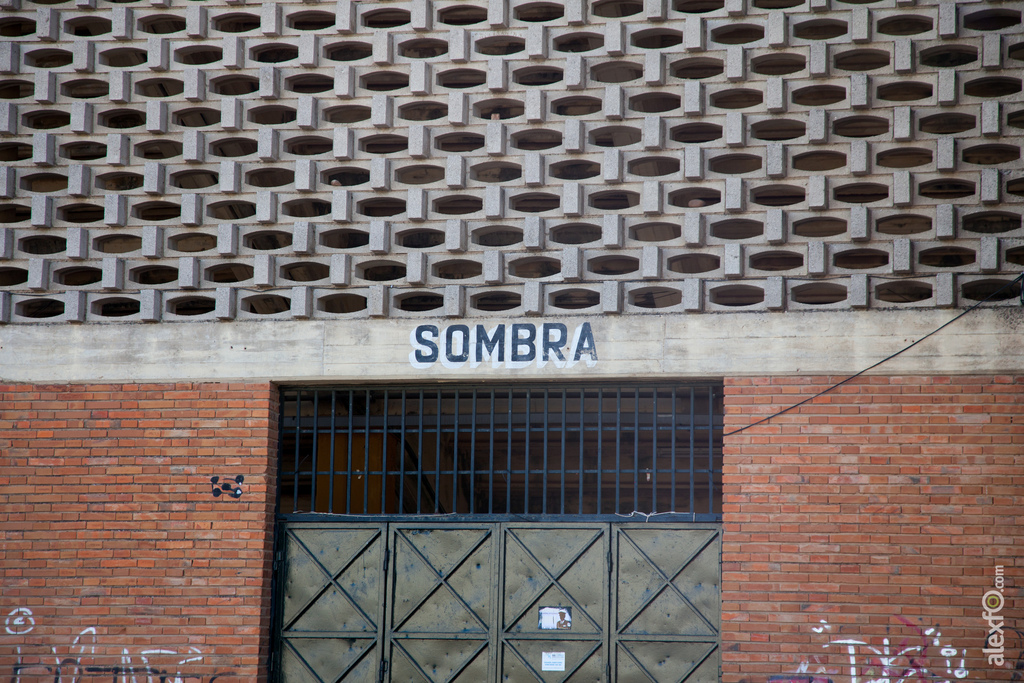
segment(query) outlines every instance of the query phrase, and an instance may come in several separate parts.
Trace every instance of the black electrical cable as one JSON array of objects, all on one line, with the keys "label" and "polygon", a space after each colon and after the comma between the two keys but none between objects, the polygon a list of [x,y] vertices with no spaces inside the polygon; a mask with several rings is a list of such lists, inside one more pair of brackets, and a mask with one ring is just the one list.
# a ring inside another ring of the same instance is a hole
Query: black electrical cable
[{"label": "black electrical cable", "polygon": [[[896,357],[944,329],[1010,287],[1024,279],[1024,273],[1022,273],[1013,280],[991,293],[984,300],[979,301],[931,332],[905,347],[870,366],[814,395],[769,416],[723,435],[725,438],[770,421],[775,418],[813,401]],[[1021,303],[1024,307],[1024,286],[1020,293]]]}]

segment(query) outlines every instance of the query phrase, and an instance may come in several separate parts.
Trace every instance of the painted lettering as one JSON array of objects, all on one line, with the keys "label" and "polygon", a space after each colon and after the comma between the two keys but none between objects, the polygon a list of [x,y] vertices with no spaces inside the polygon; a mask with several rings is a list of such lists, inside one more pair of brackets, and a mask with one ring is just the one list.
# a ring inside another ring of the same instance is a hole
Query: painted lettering
[{"label": "painted lettering", "polygon": [[499,325],[495,326],[489,335],[482,325],[476,325],[476,351],[474,362],[477,365],[483,362],[485,353],[496,364],[505,362],[505,325]]},{"label": "painted lettering", "polygon": [[[511,361],[515,363],[533,361],[536,357],[536,350],[535,346],[536,334],[536,329],[535,325],[528,323],[523,324],[519,323],[512,324],[512,348]],[[525,332],[525,337],[521,335]]]},{"label": "painted lettering", "polygon": [[559,368],[570,368],[581,362],[593,368],[598,360],[596,339],[591,324],[586,321],[571,331],[567,324],[556,322],[526,323],[498,323],[489,329],[482,325],[453,324],[443,328],[433,324],[415,326],[410,335],[409,363],[416,369],[427,369],[438,363],[447,368],[456,369],[467,365],[474,369],[489,361],[492,368],[522,369],[534,365],[541,369],[550,363]]},{"label": "painted lettering", "polygon": [[439,331],[436,325],[420,325],[415,328],[411,337],[411,342],[414,349],[410,354],[410,361],[414,367],[421,368],[428,367],[439,359],[439,349],[436,342],[439,338]]},{"label": "painted lettering", "polygon": [[[566,326],[560,323],[543,323],[541,361],[551,360],[550,356],[551,352],[555,355],[556,365],[562,366],[557,361],[565,362],[565,358],[562,353],[561,349],[566,345],[568,332]],[[552,340],[551,333],[556,332],[558,336]]]},{"label": "painted lettering", "polygon": [[449,326],[445,332],[445,357],[447,364],[460,365],[469,359],[470,351],[470,331],[468,326],[462,324]]},{"label": "painted lettering", "polygon": [[588,355],[594,364],[598,360],[596,346],[590,323],[584,323],[577,329],[573,343],[574,351],[573,358],[574,362],[579,362],[583,355]]}]

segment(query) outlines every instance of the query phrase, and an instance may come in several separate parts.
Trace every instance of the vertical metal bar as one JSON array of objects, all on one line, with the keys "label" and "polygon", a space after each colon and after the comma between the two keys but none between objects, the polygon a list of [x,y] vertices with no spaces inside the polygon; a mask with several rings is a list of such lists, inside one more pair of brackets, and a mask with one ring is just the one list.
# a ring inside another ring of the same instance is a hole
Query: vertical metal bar
[{"label": "vertical metal bar", "polygon": [[603,509],[602,506],[603,481],[604,468],[603,447],[603,387],[598,389],[598,402],[597,421],[598,425],[597,436],[597,471],[598,475],[597,496],[597,514],[601,514]]},{"label": "vertical metal bar", "polygon": [[422,513],[422,500],[421,502],[423,466],[424,416],[424,393],[422,389],[418,393],[418,416],[417,457],[416,486],[416,502],[415,513],[418,514]]},{"label": "vertical metal bar", "polygon": [[530,455],[531,419],[531,412],[532,392],[528,387],[526,390],[525,429],[525,470],[524,503],[524,513],[530,513],[529,503],[530,473]]},{"label": "vertical metal bar", "polygon": [[354,414],[354,391],[350,389],[348,392],[348,418],[347,441],[347,458],[346,493],[345,512],[350,514],[353,512],[352,507],[352,488],[354,459],[353,448]]},{"label": "vertical metal bar", "polygon": [[708,387],[708,487],[707,491],[708,499],[708,508],[707,512],[714,513],[714,428],[715,424],[714,415],[714,387]]},{"label": "vertical metal bar", "polygon": [[602,509],[601,502],[604,491],[604,387],[597,389],[597,514],[601,514]]},{"label": "vertical metal bar", "polygon": [[622,405],[621,405],[622,391],[621,386],[616,388],[616,419],[615,468],[615,504],[614,513],[620,513],[621,495],[620,487],[621,485],[620,477],[621,471],[621,417]]},{"label": "vertical metal bar", "polygon": [[312,445],[312,456],[311,507],[311,511],[320,512],[317,509],[317,480],[319,467],[318,458],[318,447],[319,435],[318,431],[319,395],[319,391],[313,390],[313,411],[312,430],[313,434]]},{"label": "vertical metal bar", "polygon": [[659,388],[655,385],[652,389],[652,446],[651,481],[652,495],[651,512],[658,512],[657,497],[658,447],[658,394]]},{"label": "vertical metal bar", "polygon": [[[578,465],[579,469],[578,476],[579,495],[578,514],[583,515],[584,499],[584,486],[585,438],[585,388],[579,388],[579,430]],[[598,481],[598,491],[600,491],[600,478]],[[599,508],[595,512],[597,513],[601,512]]]},{"label": "vertical metal bar", "polygon": [[561,446],[560,459],[561,481],[559,514],[566,514],[566,445],[567,435],[566,430],[567,426],[566,421],[567,401],[566,390],[564,386],[562,389],[561,412],[561,437],[560,442]]},{"label": "vertical metal bar", "polygon": [[690,387],[689,419],[689,510],[691,514],[695,514],[695,449],[696,445],[695,440],[696,431],[695,416],[696,418],[695,408],[696,392],[694,387]]},{"label": "vertical metal bar", "polygon": [[441,477],[441,431],[442,423],[441,419],[443,394],[442,390],[437,390],[435,425],[435,471],[434,514],[440,513]]},{"label": "vertical metal bar", "polygon": [[472,407],[470,433],[470,458],[469,477],[470,479],[468,512],[476,514],[475,495],[476,490],[475,483],[476,437],[478,392],[474,387],[472,394]]},{"label": "vertical metal bar", "polygon": [[489,457],[487,499],[488,497],[487,511],[490,515],[494,513],[493,495],[494,491],[495,441],[494,431],[495,431],[495,407],[496,392],[491,388],[490,395],[489,422]]},{"label": "vertical metal bar", "polygon": [[[285,455],[284,450],[284,440],[286,420],[285,416],[288,398],[287,392],[278,389],[278,412],[277,417],[281,433],[277,443],[276,454],[279,469],[278,474],[279,479],[275,494],[275,510],[280,514],[286,514],[295,510],[289,511],[281,509],[281,504],[283,489],[282,478],[286,471],[284,460]],[[275,543],[279,542],[279,535],[275,533]]]},{"label": "vertical metal bar", "polygon": [[[385,560],[386,568],[383,572],[384,577],[376,582],[376,596],[367,590],[367,597],[376,601],[376,635],[371,630],[366,634],[372,639],[370,647],[375,647],[378,653],[387,653],[392,651],[394,627],[394,609],[387,597],[394,594],[399,573],[395,567],[395,562]],[[380,547],[379,554],[385,558],[393,558],[398,545],[397,538],[399,534],[395,525],[382,522],[377,525],[378,534],[375,540]],[[381,681],[384,677],[378,677],[369,672],[361,678],[365,681],[372,680]],[[374,658],[378,667],[387,660],[379,656]],[[335,680],[336,676],[330,676],[327,680]],[[372,546],[367,546],[368,553]],[[368,609],[368,614],[375,614]]]},{"label": "vertical metal bar", "polygon": [[407,390],[402,388],[401,395],[401,417],[400,424],[399,465],[399,474],[398,499],[396,507],[399,514],[405,513],[404,506],[404,493],[406,450],[406,431],[407,409]]},{"label": "vertical metal bar", "polygon": [[363,515],[368,513],[368,491],[370,464],[370,444],[371,430],[370,425],[371,421],[370,416],[371,395],[369,389],[364,390],[365,396],[364,425],[363,423],[364,447],[363,488]]},{"label": "vertical metal bar", "polygon": [[545,387],[543,397],[542,458],[542,514],[547,514],[548,487],[549,473],[550,475],[548,442],[549,430],[549,417],[550,413],[549,400],[549,390]]},{"label": "vertical metal bar", "polygon": [[634,390],[634,414],[633,421],[634,431],[633,460],[633,509],[637,511],[639,502],[639,439],[641,428],[639,406],[641,394],[641,389],[638,385]]},{"label": "vertical metal bar", "polygon": [[[502,640],[504,633],[502,626],[505,622],[505,603],[503,587],[499,581],[495,580],[489,582],[488,604],[493,605],[491,614],[494,615],[489,619],[487,653],[482,654],[487,658],[486,681],[500,681],[499,666],[500,657],[495,653],[505,646]],[[489,557],[490,565],[493,569],[492,577],[506,577],[506,567],[504,546],[508,527],[503,523],[497,523],[491,526],[491,548]],[[492,399],[495,392],[492,390]]]},{"label": "vertical metal bar", "polygon": [[507,423],[507,438],[506,465],[507,469],[506,480],[506,514],[511,514],[512,480],[513,476],[512,469],[513,424],[513,389],[510,385],[508,392]]},{"label": "vertical metal bar", "polygon": [[386,501],[388,462],[388,432],[389,428],[388,424],[390,389],[384,389],[384,402],[382,428],[381,461],[380,469],[381,485],[380,503],[379,514],[387,514]]},{"label": "vertical metal bar", "polygon": [[335,498],[334,494],[335,474],[336,464],[335,460],[336,456],[336,431],[337,390],[331,390],[330,438],[329,442],[330,448],[329,456],[330,460],[329,469],[328,494],[328,508],[327,512],[334,512],[334,502]]},{"label": "vertical metal bar", "polygon": [[296,393],[295,416],[295,435],[294,460],[293,469],[294,473],[293,482],[293,512],[298,511],[299,502],[298,497],[300,472],[299,474],[301,435],[301,411],[302,391],[297,389]]},{"label": "vertical metal bar", "polygon": [[677,439],[676,435],[677,423],[677,387],[673,385],[671,392],[671,416],[670,421],[671,431],[670,464],[671,482],[669,511],[676,511],[677,507]]},{"label": "vertical metal bar", "polygon": [[460,401],[461,393],[459,389],[455,389],[454,394],[453,440],[452,457],[452,497],[449,512],[454,513],[458,511],[457,507],[458,491],[458,471],[459,467],[458,458],[459,434],[460,426]]}]

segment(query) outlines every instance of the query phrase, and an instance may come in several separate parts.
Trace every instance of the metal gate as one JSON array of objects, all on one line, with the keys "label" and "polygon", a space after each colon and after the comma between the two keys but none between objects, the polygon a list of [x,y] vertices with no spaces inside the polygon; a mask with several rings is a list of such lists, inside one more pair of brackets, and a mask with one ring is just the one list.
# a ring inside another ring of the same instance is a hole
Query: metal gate
[{"label": "metal gate", "polygon": [[719,681],[720,526],[658,523],[402,523],[281,522],[275,663],[277,680],[289,683],[410,682],[512,683],[578,681],[697,683]]}]

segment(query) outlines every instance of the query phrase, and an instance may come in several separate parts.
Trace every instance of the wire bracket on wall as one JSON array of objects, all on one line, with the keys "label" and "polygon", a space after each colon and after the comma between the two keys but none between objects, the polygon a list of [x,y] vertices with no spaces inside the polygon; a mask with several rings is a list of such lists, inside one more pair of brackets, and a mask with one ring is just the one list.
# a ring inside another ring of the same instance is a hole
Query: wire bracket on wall
[{"label": "wire bracket on wall", "polygon": [[[967,315],[983,304],[992,299],[1007,289],[1024,280],[1024,272],[1015,278],[976,303],[964,310],[956,316],[934,330],[885,358],[835,384],[801,401],[773,414],[740,428],[724,434],[723,437],[729,437],[756,426],[767,423],[775,418],[792,411],[821,397],[844,385],[900,355]],[[1021,305],[1024,306],[1024,287],[1021,287],[1020,296]]]}]

